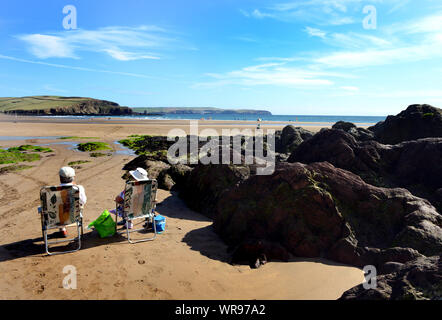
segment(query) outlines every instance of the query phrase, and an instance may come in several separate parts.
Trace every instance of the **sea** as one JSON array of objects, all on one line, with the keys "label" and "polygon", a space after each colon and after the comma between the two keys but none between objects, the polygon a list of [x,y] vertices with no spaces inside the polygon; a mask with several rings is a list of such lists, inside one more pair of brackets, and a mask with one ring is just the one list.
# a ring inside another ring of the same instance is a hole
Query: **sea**
[{"label": "sea", "polygon": [[214,114],[206,113],[204,114],[178,114],[156,115],[148,116],[150,115],[113,116],[43,116],[46,117],[56,117],[77,119],[81,118],[86,119],[98,119],[103,118],[135,120],[199,120],[201,119],[219,121],[258,121],[258,119],[265,121],[270,121],[289,124],[299,122],[322,123],[334,123],[341,121],[351,122],[356,124],[358,123],[373,124],[385,120],[386,116],[361,116],[339,115],[273,115],[251,114],[246,114],[242,115],[236,114]]}]

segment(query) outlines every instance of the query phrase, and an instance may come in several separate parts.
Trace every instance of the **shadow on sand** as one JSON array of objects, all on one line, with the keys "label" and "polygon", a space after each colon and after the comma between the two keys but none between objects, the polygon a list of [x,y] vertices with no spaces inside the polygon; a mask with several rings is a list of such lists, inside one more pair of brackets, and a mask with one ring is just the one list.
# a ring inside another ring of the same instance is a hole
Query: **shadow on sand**
[{"label": "shadow on sand", "polygon": [[[28,239],[0,246],[0,262],[2,262],[37,255],[46,256],[45,247],[43,237],[39,237],[32,239]],[[81,251],[96,247],[108,245],[114,243],[126,243],[127,239],[124,231],[118,230],[119,232],[123,232],[123,234],[115,234],[114,236],[101,239],[96,231],[92,231],[85,233],[81,238]],[[58,252],[72,250],[77,247],[77,242],[72,242],[70,243],[51,247],[50,252]],[[55,234],[51,234],[48,239],[54,239],[56,238]],[[145,232],[139,232],[140,234]]]},{"label": "shadow on sand", "polygon": [[173,191],[170,196],[165,199],[160,203],[157,204],[156,211],[162,215],[172,218],[206,222],[212,222],[213,220],[207,217],[188,208],[182,199],[178,197],[178,192]]},{"label": "shadow on sand", "polygon": [[212,225],[198,229],[194,230],[187,233],[184,237],[182,241],[188,245],[192,250],[200,252],[203,255],[211,259],[220,261],[226,263],[230,263],[231,257],[227,250],[227,246],[219,237],[214,231]]},{"label": "shadow on sand", "polygon": [[[231,253],[228,252],[228,247],[215,232],[212,225],[209,225],[204,227],[190,231],[183,237],[182,242],[186,243],[191,249],[200,253],[210,259],[217,260],[221,262],[230,264],[231,260]],[[0,246],[0,262],[38,255],[46,256],[44,244],[42,237],[32,239],[28,239]],[[156,211],[162,215],[172,218],[206,222],[212,222],[213,220],[188,208],[175,192],[171,196],[162,201]],[[108,245],[114,243],[122,243],[127,242],[125,235],[117,234],[113,237],[100,239],[96,231],[91,231],[86,233],[82,237],[82,243],[81,250]],[[343,265],[321,258],[304,258],[291,256],[288,262],[313,262],[337,266]],[[73,249],[77,243],[73,243],[63,246],[55,247],[53,251]]]},{"label": "shadow on sand", "polygon": [[[217,260],[221,262],[230,264],[231,262],[232,252],[228,250],[228,246],[223,241],[215,232],[212,225],[209,225],[189,232],[183,237],[182,242],[186,243],[190,248],[190,249],[198,252],[210,259]],[[213,220],[188,208],[185,204],[183,200],[179,198],[177,193],[173,192],[171,196],[165,199],[157,208],[157,212],[165,216],[177,219],[182,219],[209,222],[213,222]],[[309,258],[295,257],[291,255],[288,261],[274,260],[270,260],[270,262],[312,262],[336,266],[340,266],[341,264],[321,258]]]},{"label": "shadow on sand", "polygon": [[[218,260],[222,262],[229,263],[230,261],[230,255],[227,251],[227,246],[214,231],[212,225],[210,225],[205,227],[193,230],[187,233],[184,237],[182,241],[188,245],[192,250],[200,252],[203,255],[211,259]],[[188,208],[182,199],[180,199],[177,192],[172,192],[172,195],[164,200],[159,206],[158,204],[156,211],[164,216],[176,219],[190,220],[204,222],[213,222],[213,220]]]}]

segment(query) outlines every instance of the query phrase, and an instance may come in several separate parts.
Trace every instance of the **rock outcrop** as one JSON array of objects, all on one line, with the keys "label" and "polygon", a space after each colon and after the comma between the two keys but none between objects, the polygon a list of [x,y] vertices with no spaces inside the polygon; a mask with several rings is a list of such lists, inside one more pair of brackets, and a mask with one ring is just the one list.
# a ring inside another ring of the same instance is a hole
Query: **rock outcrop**
[{"label": "rock outcrop", "polygon": [[[365,183],[361,178],[347,171],[336,168],[328,163],[315,163],[310,165],[281,163],[272,176],[254,176],[227,191],[223,192],[222,196],[212,200],[217,202],[214,212],[214,229],[229,246],[240,245],[245,242],[264,240],[278,243],[294,256],[311,257],[327,257],[335,261],[360,266],[370,263],[375,264],[386,259],[398,260],[402,262],[419,254],[430,255],[442,252],[442,217],[428,201],[412,196],[406,189],[389,189],[375,187]],[[416,253],[396,251],[384,251],[395,247],[415,249]],[[210,199],[207,195],[203,199]]]},{"label": "rock outcrop", "polygon": [[128,171],[133,170],[140,167],[146,170],[150,179],[156,179],[158,182],[158,187],[165,190],[171,190],[176,187],[176,190],[185,185],[187,178],[192,170],[189,166],[180,164],[172,165],[167,162],[167,157],[163,154],[157,154],[153,155],[140,155],[125,165],[122,169],[127,171],[123,178],[127,178]]},{"label": "rock outcrop", "polygon": [[430,137],[442,137],[442,109],[437,108],[429,105],[424,104],[422,105],[412,105],[402,112],[395,116],[388,116],[385,121],[380,122],[373,126],[368,129],[373,132],[377,141],[386,144],[396,144],[401,142]]},{"label": "rock outcrop", "polygon": [[339,121],[332,126],[332,129],[335,129],[342,130],[348,133],[353,136],[356,140],[362,141],[366,141],[373,140],[374,138],[374,134],[370,131],[366,129],[358,127],[357,127],[352,123],[349,122]]},{"label": "rock outcrop", "polygon": [[218,202],[228,190],[234,187],[239,183],[250,177],[250,167],[246,166],[225,165],[219,164],[221,165],[199,165],[190,173],[182,190],[180,195],[189,207],[190,208],[212,218],[214,217],[215,208]]},{"label": "rock outcrop", "polygon": [[292,162],[312,163],[326,161],[337,167],[347,170],[359,175],[366,182],[377,186],[390,187],[402,187],[407,189],[417,196],[429,199],[438,209],[442,209],[442,203],[438,191],[442,186],[442,138],[430,138],[404,142],[396,145],[384,145],[374,141],[358,141],[350,134],[342,130],[332,129],[326,129],[317,134],[312,138],[302,143],[291,155],[287,161]]},{"label": "rock outcrop", "polygon": [[276,132],[275,141],[276,145],[275,146],[275,151],[279,153],[290,153],[296,149],[302,142],[311,138],[314,134],[307,130],[300,127],[294,127],[293,125],[285,126],[281,132]]},{"label": "rock outcrop", "polygon": [[[166,189],[179,188],[181,196],[189,207],[213,219],[213,228],[226,243],[232,253],[232,263],[245,263],[254,268],[273,260],[287,261],[291,256],[308,257],[321,257],[359,267],[373,264],[378,270],[378,288],[366,291],[360,285],[346,292],[341,299],[432,299],[441,297],[441,281],[440,258],[442,251],[442,144],[440,110],[427,105],[415,105],[394,117],[389,117],[369,130],[358,128],[353,123],[339,122],[330,129],[324,129],[314,135],[306,130],[289,126],[275,136],[277,158],[276,171],[270,176],[256,175],[256,165],[244,164],[244,155],[235,154],[242,160],[238,165],[216,164],[190,166],[167,164],[164,152],[147,155],[154,150],[162,150],[168,145],[149,139],[138,148],[146,153],[125,166],[126,171],[142,166]],[[248,143],[242,138],[241,149],[246,150]],[[199,150],[206,143],[198,142]]]},{"label": "rock outcrop", "polygon": [[384,264],[380,271],[384,273],[376,276],[376,288],[372,289],[365,289],[362,284],[347,291],[342,295],[341,300],[438,300],[442,299],[442,255],[428,257],[420,257],[404,264],[391,262]]}]

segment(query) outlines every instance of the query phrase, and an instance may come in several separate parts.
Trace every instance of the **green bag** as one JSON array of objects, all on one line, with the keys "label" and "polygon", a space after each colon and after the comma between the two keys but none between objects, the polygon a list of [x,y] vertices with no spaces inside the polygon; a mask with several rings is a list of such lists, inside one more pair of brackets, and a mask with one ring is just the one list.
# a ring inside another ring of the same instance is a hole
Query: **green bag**
[{"label": "green bag", "polygon": [[114,235],[116,231],[116,224],[108,210],[105,210],[95,221],[91,222],[88,226],[88,228],[94,227],[98,232],[100,237],[102,238],[109,237]]}]

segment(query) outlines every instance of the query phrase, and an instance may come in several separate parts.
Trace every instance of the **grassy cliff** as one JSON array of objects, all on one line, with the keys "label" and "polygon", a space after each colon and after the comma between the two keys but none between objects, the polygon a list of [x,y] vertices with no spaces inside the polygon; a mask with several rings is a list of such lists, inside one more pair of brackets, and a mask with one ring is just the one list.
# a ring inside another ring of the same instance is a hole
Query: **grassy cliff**
[{"label": "grassy cliff", "polygon": [[89,98],[79,97],[42,96],[28,96],[30,97],[10,98],[0,98],[0,112],[13,114],[36,115],[117,115],[132,114],[132,110],[127,107],[122,107],[114,102]]}]

